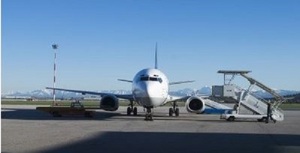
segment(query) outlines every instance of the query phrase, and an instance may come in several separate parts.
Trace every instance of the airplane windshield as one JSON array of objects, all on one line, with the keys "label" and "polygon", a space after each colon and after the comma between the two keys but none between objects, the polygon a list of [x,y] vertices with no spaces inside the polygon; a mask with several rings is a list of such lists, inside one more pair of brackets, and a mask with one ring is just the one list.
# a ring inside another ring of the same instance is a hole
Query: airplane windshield
[{"label": "airplane windshield", "polygon": [[140,78],[140,81],[159,81],[161,84],[162,80],[161,78],[153,77],[144,76]]}]

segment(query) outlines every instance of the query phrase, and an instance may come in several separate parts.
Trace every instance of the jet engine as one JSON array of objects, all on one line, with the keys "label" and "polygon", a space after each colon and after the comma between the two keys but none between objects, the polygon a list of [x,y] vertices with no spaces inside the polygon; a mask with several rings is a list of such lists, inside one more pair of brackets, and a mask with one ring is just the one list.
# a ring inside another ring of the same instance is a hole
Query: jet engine
[{"label": "jet engine", "polygon": [[202,113],[205,109],[205,102],[199,97],[191,97],[189,98],[188,98],[185,104],[187,111],[191,113],[198,113],[196,114]]},{"label": "jet engine", "polygon": [[117,97],[113,95],[106,95],[102,97],[100,103],[100,108],[105,110],[108,111],[116,111],[118,109],[119,105],[119,101]]}]

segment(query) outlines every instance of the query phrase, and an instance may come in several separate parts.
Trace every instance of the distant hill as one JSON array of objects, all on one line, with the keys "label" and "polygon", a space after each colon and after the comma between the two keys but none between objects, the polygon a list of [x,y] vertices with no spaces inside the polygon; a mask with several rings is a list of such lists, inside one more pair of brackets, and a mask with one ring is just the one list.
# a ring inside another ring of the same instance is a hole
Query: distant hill
[{"label": "distant hill", "polygon": [[286,97],[284,98],[287,98],[287,102],[295,102],[300,103],[300,93],[297,94],[284,96]]},{"label": "distant hill", "polygon": [[[43,89],[41,90],[37,90],[26,92],[19,92],[3,93],[1,94],[1,98],[13,98],[17,99],[20,98],[25,99],[29,98],[42,99],[51,99],[52,97],[52,90]],[[193,89],[187,88],[175,91],[170,91],[170,94],[176,96],[198,95],[205,95],[209,96],[212,92],[212,88],[208,86],[205,86],[199,89]],[[91,95],[83,95],[79,93],[75,93],[62,91],[56,91],[56,95],[57,99],[61,99],[88,98],[100,98],[99,96]],[[294,100],[298,102],[300,102],[300,91],[284,90],[276,90],[276,92],[283,96],[290,97],[290,101]],[[103,90],[101,91],[96,91],[99,92],[109,93],[120,94],[129,94],[132,92],[128,90]],[[268,93],[264,91],[259,90],[253,93],[259,97],[266,98],[272,98],[272,96]]]},{"label": "distant hill", "polygon": [[[276,90],[274,91],[280,95],[285,97],[286,96],[291,96],[297,94],[299,94],[300,92],[300,91],[287,90],[283,90],[279,89],[281,90]],[[253,92],[254,94],[255,95],[259,97],[266,98],[273,98],[273,97],[270,93],[260,90]]]}]

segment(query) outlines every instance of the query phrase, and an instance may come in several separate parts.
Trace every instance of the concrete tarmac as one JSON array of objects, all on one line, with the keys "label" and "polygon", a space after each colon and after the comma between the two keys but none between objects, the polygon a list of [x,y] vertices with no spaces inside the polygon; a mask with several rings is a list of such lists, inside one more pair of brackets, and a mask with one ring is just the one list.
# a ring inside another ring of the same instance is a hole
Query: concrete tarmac
[{"label": "concrete tarmac", "polygon": [[94,118],[87,118],[80,116],[53,117],[46,113],[35,110],[35,106],[20,106],[4,105],[1,110],[2,120],[2,140],[1,149],[3,153],[30,152],[56,153],[57,152],[80,152],[127,153],[131,152],[160,153],[166,153],[170,152],[175,153],[196,153],[201,152],[208,153],[212,152],[249,153],[258,152],[271,153],[300,153],[300,111],[285,111],[285,119],[283,122],[271,123],[268,124],[251,120],[242,120],[233,122],[229,122],[219,119],[221,115],[205,115],[191,114],[186,112],[185,108],[180,108],[181,113],[179,117],[168,117],[168,107],[162,107],[154,109],[154,121],[144,121],[144,115],[143,108],[138,108],[138,116],[126,116],[126,107],[120,107],[118,111],[114,112],[97,111]]}]

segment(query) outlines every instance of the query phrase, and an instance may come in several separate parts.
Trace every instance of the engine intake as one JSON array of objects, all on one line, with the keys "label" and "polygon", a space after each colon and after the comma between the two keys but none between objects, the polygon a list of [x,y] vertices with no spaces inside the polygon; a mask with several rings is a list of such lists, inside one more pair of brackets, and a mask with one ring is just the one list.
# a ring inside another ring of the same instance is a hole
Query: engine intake
[{"label": "engine intake", "polygon": [[103,96],[101,99],[100,104],[100,108],[105,110],[108,111],[116,111],[118,109],[119,105],[119,101],[117,97],[113,95],[105,95],[107,96]]},{"label": "engine intake", "polygon": [[202,99],[199,97],[192,97],[188,98],[185,104],[187,111],[191,113],[202,113],[205,109],[205,104],[203,100],[204,99]]}]

